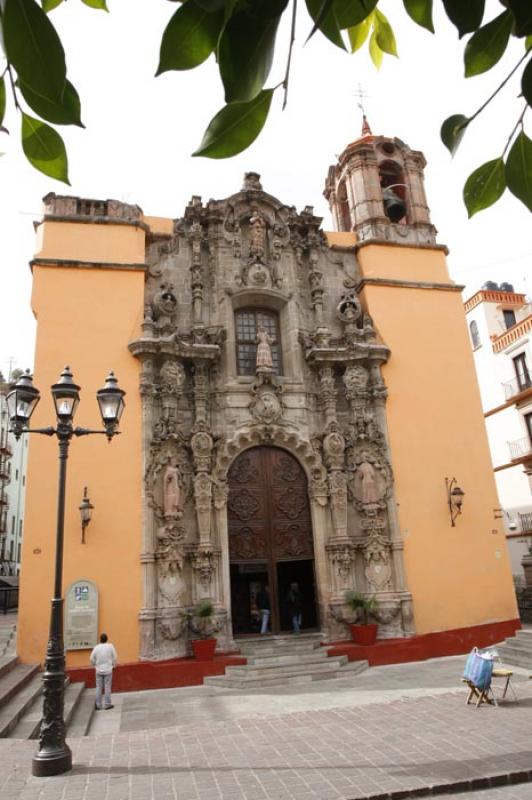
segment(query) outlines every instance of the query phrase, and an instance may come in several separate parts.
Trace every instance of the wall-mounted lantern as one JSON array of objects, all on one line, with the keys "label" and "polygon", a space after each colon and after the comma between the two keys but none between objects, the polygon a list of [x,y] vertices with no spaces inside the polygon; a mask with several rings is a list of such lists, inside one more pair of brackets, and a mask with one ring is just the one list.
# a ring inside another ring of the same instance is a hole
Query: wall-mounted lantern
[{"label": "wall-mounted lantern", "polygon": [[81,518],[82,534],[81,543],[84,544],[85,542],[85,532],[86,528],[90,522],[92,517],[92,511],[94,507],[91,503],[88,494],[88,490],[85,485],[83,497],[79,509]]},{"label": "wall-mounted lantern", "polygon": [[465,494],[458,484],[455,478],[450,479],[445,478],[447,493],[448,503],[451,519],[451,524],[454,528],[456,517],[462,513],[462,507]]}]

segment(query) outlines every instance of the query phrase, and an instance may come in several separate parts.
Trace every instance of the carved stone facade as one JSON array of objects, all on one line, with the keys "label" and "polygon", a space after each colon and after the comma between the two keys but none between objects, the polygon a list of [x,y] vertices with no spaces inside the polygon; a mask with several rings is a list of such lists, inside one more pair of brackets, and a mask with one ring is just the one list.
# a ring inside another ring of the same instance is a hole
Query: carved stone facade
[{"label": "carved stone facade", "polygon": [[[404,582],[401,541],[394,514],[393,480],[385,426],[386,391],[379,368],[390,356],[356,294],[357,262],[353,254],[332,251],[310,206],[300,213],[264,192],[257,173],[247,173],[242,190],[224,200],[204,203],[194,196],[181,218],[175,221],[173,234],[148,240],[147,259],[149,266],[141,337],[130,343],[130,352],[142,362],[140,389],[143,404],[144,492],[143,552],[144,606],[140,613],[142,659],[165,658],[187,654],[191,631],[186,619],[192,605],[206,597],[215,603],[219,650],[234,646],[231,601],[231,565],[277,558],[284,563],[302,559],[314,564],[317,624],[329,639],[347,637],[345,591],[353,588],[377,597],[381,637],[413,633],[411,599]],[[236,314],[241,309],[260,309],[278,320],[281,371],[271,366],[271,336],[259,336],[256,376],[238,375]],[[277,516],[266,534],[257,522],[263,497],[255,484],[262,469],[271,469]],[[259,467],[255,448],[268,446],[276,467]]]}]

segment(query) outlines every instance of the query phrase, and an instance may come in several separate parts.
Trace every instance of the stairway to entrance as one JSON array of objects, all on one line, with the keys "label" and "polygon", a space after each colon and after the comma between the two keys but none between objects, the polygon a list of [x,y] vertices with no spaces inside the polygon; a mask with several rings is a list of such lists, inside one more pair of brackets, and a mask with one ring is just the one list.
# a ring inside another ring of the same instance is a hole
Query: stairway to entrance
[{"label": "stairway to entrance", "polygon": [[[42,676],[38,665],[25,665],[19,663],[16,655],[7,655],[0,659],[0,738],[33,739],[38,738],[42,714]],[[94,694],[85,693],[85,683],[70,683],[67,678],[65,689],[64,717],[68,736],[83,736],[87,734],[94,709]]]},{"label": "stairway to entrance", "polygon": [[517,631],[514,637],[508,639],[501,645],[497,646],[497,650],[502,660],[505,664],[522,667],[526,669],[532,670],[532,627],[528,627]]},{"label": "stairway to entrance", "polygon": [[247,665],[226,667],[225,675],[206,677],[203,684],[223,688],[246,689],[310,683],[314,681],[344,678],[355,675],[363,671],[369,666],[367,661],[348,662],[347,656],[328,656],[327,647],[321,647],[322,634],[287,635],[254,637],[240,641],[241,654],[247,657]]}]

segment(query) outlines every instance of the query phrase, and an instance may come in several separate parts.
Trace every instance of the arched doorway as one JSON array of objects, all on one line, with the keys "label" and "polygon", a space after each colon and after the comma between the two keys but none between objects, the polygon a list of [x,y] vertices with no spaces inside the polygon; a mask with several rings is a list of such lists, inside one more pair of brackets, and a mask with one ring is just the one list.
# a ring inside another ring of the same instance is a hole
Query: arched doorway
[{"label": "arched doorway", "polygon": [[298,461],[289,453],[277,447],[260,446],[245,451],[236,458],[229,471],[228,522],[233,631],[234,635],[257,634],[260,629],[255,597],[261,587],[268,585],[271,599],[271,632],[291,631],[291,617],[286,602],[291,583],[297,582],[303,597],[303,629],[312,629],[318,626],[316,602],[313,537],[306,475]]}]

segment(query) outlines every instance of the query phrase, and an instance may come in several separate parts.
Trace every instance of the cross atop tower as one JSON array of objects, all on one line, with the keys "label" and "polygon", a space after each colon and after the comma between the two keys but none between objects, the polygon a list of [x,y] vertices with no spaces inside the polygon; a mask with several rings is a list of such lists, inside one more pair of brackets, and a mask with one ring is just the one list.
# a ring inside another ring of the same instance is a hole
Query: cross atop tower
[{"label": "cross atop tower", "polygon": [[362,113],[362,125],[361,136],[373,135],[365,112],[364,100],[369,99],[370,95],[364,90],[363,86],[359,82],[357,90],[354,93],[355,98],[358,100],[357,105],[360,109]]}]

